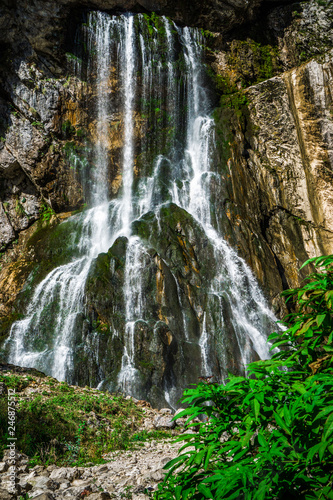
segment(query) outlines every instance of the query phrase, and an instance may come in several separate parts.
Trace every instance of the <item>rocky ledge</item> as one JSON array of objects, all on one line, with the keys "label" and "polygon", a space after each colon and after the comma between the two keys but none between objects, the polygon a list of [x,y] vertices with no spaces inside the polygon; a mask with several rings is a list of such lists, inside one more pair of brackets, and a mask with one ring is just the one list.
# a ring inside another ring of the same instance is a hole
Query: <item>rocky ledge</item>
[{"label": "rocky ledge", "polygon": [[[119,402],[120,395],[111,395],[94,389],[71,386],[60,382],[33,369],[28,369],[2,364],[0,368],[0,408],[1,412],[0,441],[3,457],[0,462],[0,500],[18,499],[55,500],[61,499],[76,500],[89,497],[89,500],[102,500],[110,498],[146,499],[154,491],[163,479],[166,472],[163,468],[167,462],[176,456],[183,443],[174,441],[178,434],[196,432],[197,427],[186,428],[186,420],[181,418],[174,420],[171,408],[153,409],[149,403],[128,397],[122,399],[122,404],[106,411],[115,414],[109,418],[104,418],[105,413],[99,412],[98,407],[91,411],[81,414],[81,400],[87,402],[89,398],[103,398],[104,409],[106,398]],[[49,413],[54,412],[54,397],[63,416],[63,434],[48,442],[41,442],[42,446],[35,446],[39,451],[32,457],[24,453],[27,440],[32,439],[34,433],[45,433],[43,426],[50,416],[43,409],[47,405]],[[10,388],[15,389],[16,399],[16,415],[17,449],[13,452],[6,448],[7,394]],[[80,453],[72,451],[79,442],[66,437],[66,427],[73,423],[67,418],[65,398],[69,396],[77,400],[76,408],[70,408],[76,420],[80,414],[80,430],[83,425],[88,432],[85,438],[82,433]],[[126,443],[118,441],[103,453],[103,442],[100,453],[91,462],[91,448],[94,440],[103,439],[107,442],[114,431],[120,434],[124,431],[117,425],[125,415],[126,419],[121,424],[130,429],[130,440]],[[35,428],[27,429],[24,417],[33,406],[35,412],[27,417],[31,420],[36,417]],[[14,458],[16,493],[12,493],[11,470]],[[62,454],[55,449],[57,445],[63,446],[63,442],[68,451]],[[130,413],[125,409],[130,407]]]}]

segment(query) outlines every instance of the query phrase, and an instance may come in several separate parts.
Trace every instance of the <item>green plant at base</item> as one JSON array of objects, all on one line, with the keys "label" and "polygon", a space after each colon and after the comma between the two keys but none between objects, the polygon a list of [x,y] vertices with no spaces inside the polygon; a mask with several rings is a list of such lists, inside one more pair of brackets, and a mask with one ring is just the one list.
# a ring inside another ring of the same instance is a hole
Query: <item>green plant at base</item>
[{"label": "green plant at base", "polygon": [[70,137],[74,135],[76,131],[75,127],[74,127],[70,121],[71,120],[67,120],[63,122],[61,127],[63,134],[64,132],[65,137]]},{"label": "green plant at base", "polygon": [[165,466],[169,471],[164,482],[155,494],[155,499],[215,499],[273,500],[278,499],[333,499],[333,379],[332,375],[333,339],[332,311],[333,307],[333,255],[308,260],[304,265],[311,264],[324,269],[312,273],[301,288],[282,292],[288,301],[297,299],[298,312],[288,315],[285,321],[286,331],[270,335],[274,354],[271,359],[248,364],[249,377],[230,376],[225,385],[201,383],[194,388],[186,390],[182,402],[190,406],[176,417],[187,416],[189,424],[196,417],[200,417],[203,421],[197,434],[184,435],[179,439],[185,441],[181,454]]}]

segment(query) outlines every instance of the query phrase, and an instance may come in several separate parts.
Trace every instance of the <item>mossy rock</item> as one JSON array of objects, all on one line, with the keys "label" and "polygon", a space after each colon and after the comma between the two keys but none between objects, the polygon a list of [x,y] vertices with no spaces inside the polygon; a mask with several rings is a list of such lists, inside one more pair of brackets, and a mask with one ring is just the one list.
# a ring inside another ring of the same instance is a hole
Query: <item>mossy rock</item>
[{"label": "mossy rock", "polygon": [[82,255],[79,246],[80,236],[82,232],[84,214],[79,214],[61,222],[55,218],[49,222],[41,221],[37,222],[37,229],[27,242],[26,247],[28,253],[31,248],[34,254],[34,260],[38,266],[34,279],[35,285],[44,279],[47,274],[57,267],[70,262]]}]

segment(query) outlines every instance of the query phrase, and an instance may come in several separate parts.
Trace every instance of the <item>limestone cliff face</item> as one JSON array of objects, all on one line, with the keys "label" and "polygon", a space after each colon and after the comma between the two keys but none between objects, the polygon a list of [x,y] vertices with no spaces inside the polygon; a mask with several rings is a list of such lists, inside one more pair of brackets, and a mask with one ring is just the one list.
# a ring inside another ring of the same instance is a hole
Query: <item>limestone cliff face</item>
[{"label": "limestone cliff face", "polygon": [[[300,277],[298,271],[300,266],[307,258],[322,254],[333,253],[332,205],[333,201],[332,146],[332,52],[330,48],[332,41],[332,9],[326,5],[319,5],[313,2],[293,12],[290,25],[280,33],[277,39],[278,52],[269,45],[259,47],[251,38],[240,42],[233,40],[226,51],[220,52],[213,63],[224,79],[232,83],[234,93],[223,95],[221,101],[222,107],[216,110],[220,155],[218,163],[224,165],[225,189],[221,218],[224,229],[254,270],[258,278],[269,293],[277,311],[283,314],[284,308],[278,297],[281,289],[298,286]],[[247,78],[251,81],[265,80],[242,89]],[[264,72],[268,76],[277,72],[278,76],[264,80]],[[291,44],[291,32],[294,40],[293,51]],[[321,37],[326,28],[325,40]],[[267,25],[272,22],[272,13]]]},{"label": "limestone cliff face", "polygon": [[[299,285],[299,267],[308,257],[333,252],[332,85],[333,61],[333,8],[326,3],[313,1],[293,4],[270,1],[187,2],[94,0],[85,3],[71,0],[35,2],[3,2],[0,13],[1,52],[0,67],[0,247],[1,255],[0,286],[0,336],[6,336],[13,321],[19,317],[29,298],[30,277],[40,281],[53,267],[67,262],[75,253],[75,241],[70,239],[75,225],[80,225],[80,216],[64,225],[58,223],[86,203],[84,180],[85,161],[91,159],[91,147],[96,141],[96,124],[90,113],[96,97],[86,81],[76,79],[73,67],[77,62],[70,53],[74,41],[72,34],[85,9],[152,11],[172,17],[176,22],[199,26],[214,33],[207,33],[207,72],[215,87],[216,150],[213,167],[223,182],[212,181],[213,203],[212,210],[219,230],[252,268],[278,314],[282,316],[286,308],[279,296],[281,290]],[[136,325],[138,363],[141,367],[140,383],[152,401],[159,401],[159,395],[154,393],[171,366],[183,385],[190,381],[178,362],[182,346],[177,342],[185,315],[193,340],[197,341],[199,327],[203,320],[202,310],[208,290],[206,286],[211,252],[195,222],[179,209],[168,206],[163,219],[165,234],[157,233],[158,223],[151,214],[132,227],[147,245],[145,288],[148,305],[159,325]],[[100,368],[112,379],[109,364],[119,371],[121,339],[105,335],[109,328],[122,330],[124,305],[121,290],[124,280],[124,259],[127,241],[120,237],[108,252],[98,257],[86,283],[86,316],[82,318],[83,343],[75,364],[75,381],[96,384]],[[110,198],[116,195],[122,183],[119,161],[124,123],[115,98],[115,110],[107,138],[111,166],[108,176]],[[135,141],[139,145],[146,118],[136,106],[135,115]],[[135,176],[148,175],[149,156],[141,155],[135,162]],[[97,358],[87,357],[83,344],[93,343]],[[194,347],[188,352],[195,361],[199,356]],[[218,321],[218,308],[211,315],[211,321]],[[221,340],[216,337],[212,352],[217,350]],[[238,349],[231,341],[227,345],[230,351]],[[68,242],[68,251],[62,252],[63,241]],[[178,300],[179,286],[184,303]],[[174,232],[180,223],[180,233]]]},{"label": "limestone cliff face", "polygon": [[[235,237],[261,281],[269,284],[270,293],[278,293],[283,285],[287,287],[297,286],[299,265],[309,257],[332,252],[332,204],[333,200],[331,159],[330,155],[333,126],[331,115],[330,75],[332,70],[332,57],[329,52],[322,63],[313,60],[296,69],[249,88],[246,93],[248,104],[246,111],[241,116],[228,108],[220,109],[216,115],[222,135],[227,143],[221,149],[227,156],[225,213],[231,225],[231,232],[238,233]],[[232,125],[233,136],[228,138],[226,124],[228,120]],[[279,270],[281,281],[276,280],[276,266]],[[250,212],[253,218],[247,218]]]}]

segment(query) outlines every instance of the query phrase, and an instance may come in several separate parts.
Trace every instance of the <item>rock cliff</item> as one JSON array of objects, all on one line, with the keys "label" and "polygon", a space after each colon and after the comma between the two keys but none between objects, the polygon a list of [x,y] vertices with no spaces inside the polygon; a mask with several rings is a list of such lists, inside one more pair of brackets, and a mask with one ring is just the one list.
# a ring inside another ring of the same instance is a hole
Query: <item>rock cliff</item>
[{"label": "rock cliff", "polygon": [[[76,26],[83,22],[89,9],[103,9],[116,13],[128,10],[169,15],[175,22],[201,27],[206,37],[207,83],[213,97],[217,147],[214,153],[214,170],[221,181],[211,180],[212,210],[218,229],[252,268],[276,313],[281,316],[287,310],[279,295],[282,290],[299,284],[299,267],[307,258],[324,253],[333,253],[332,114],[333,6],[322,0],[299,3],[266,1],[188,2],[94,0],[85,2],[71,0],[35,2],[3,2],[0,12],[0,117],[0,245],[1,249],[0,294],[1,337],[7,337],[12,322],[20,318],[30,299],[32,282],[39,283],[49,271],[75,257],[77,241],[72,236],[81,220],[79,215],[64,224],[59,223],[90,202],[82,173],[93,160],[92,148],[98,137],[96,122],[91,117],[97,96],[89,82],[78,79],[73,68],[80,62],[74,54]],[[204,317],[202,310],[209,290],[210,266],[213,252],[195,221],[183,210],[171,205],[162,181],[158,191],[167,204],[159,220],[150,212],[132,226],[133,233],[141,238],[146,248],[144,288],[150,314],[156,318],[155,323],[136,324],[137,361],[141,373],[139,385],[154,403],[162,400],[157,388],[163,385],[162,379],[176,377],[183,386],[200,376],[198,333]],[[124,305],[121,290],[124,285],[124,260],[128,241],[120,237],[107,252],[100,254],[90,271],[85,290],[86,310],[82,322],[83,337],[76,353],[74,381],[96,385],[100,382],[100,370],[106,373],[110,384],[120,369],[120,354],[123,344],[119,337],[106,335],[110,328],[124,329]],[[113,94],[114,111],[107,140],[110,167],[107,180],[111,197],[117,195],[122,184],[120,161],[124,123]],[[154,122],[150,123],[137,102],[135,113],[135,146],[143,140],[143,131],[149,131],[152,143],[165,144],[172,127],[165,125],[160,135],[156,128],[161,110],[155,103]],[[191,337],[187,341],[187,355],[195,368],[189,377],[183,373],[183,364],[179,361],[184,312]],[[148,176],[153,148],[135,159],[136,184],[143,174]],[[217,335],[210,349],[214,364],[219,366],[221,337]],[[224,340],[231,359],[239,358],[238,348],[230,339]],[[212,307],[208,327],[219,328],[217,308]],[[96,357],[88,357],[83,345],[95,344]],[[228,363],[220,372],[238,369]],[[114,70],[109,77],[117,87]],[[161,176],[168,165],[161,164]]]}]

